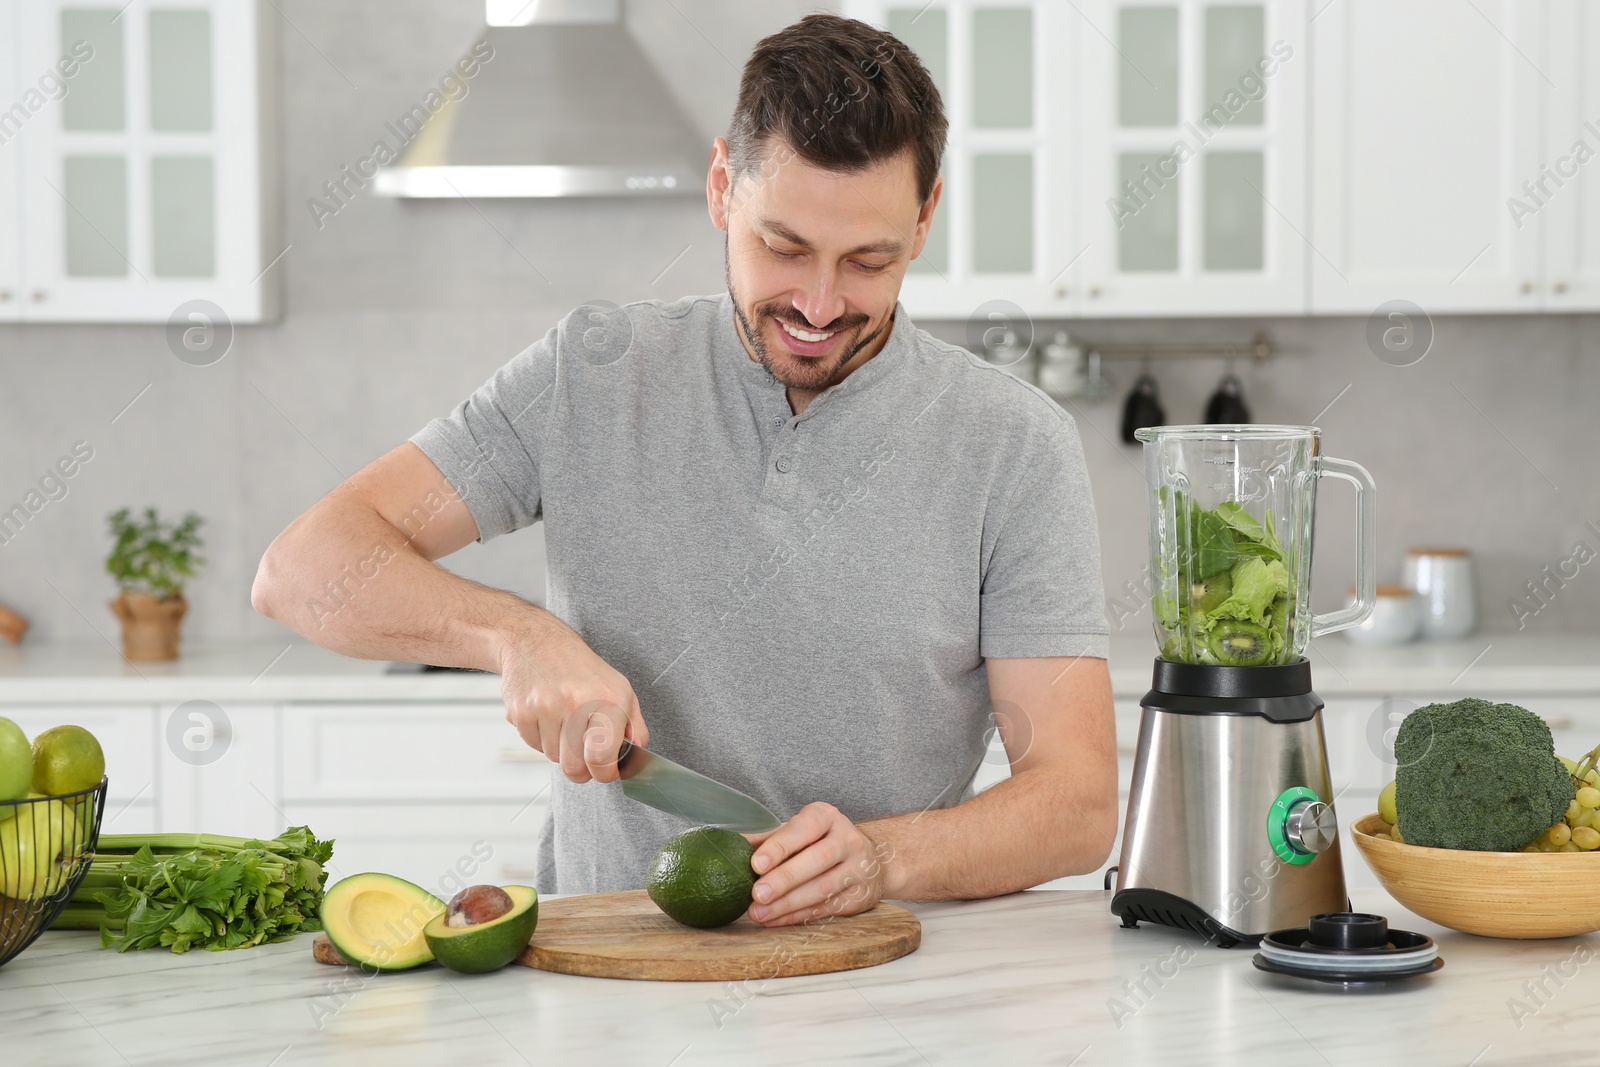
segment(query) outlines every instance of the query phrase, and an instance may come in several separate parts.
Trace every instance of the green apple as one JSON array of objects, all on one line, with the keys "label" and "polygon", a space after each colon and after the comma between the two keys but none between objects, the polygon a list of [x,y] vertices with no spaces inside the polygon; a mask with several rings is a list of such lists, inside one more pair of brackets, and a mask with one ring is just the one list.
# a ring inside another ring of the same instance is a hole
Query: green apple
[{"label": "green apple", "polygon": [[[32,754],[26,735],[16,723],[0,716],[0,802],[20,799],[28,792],[33,775]],[[0,809],[0,817],[5,817],[5,813],[14,809]]]},{"label": "green apple", "polygon": [[65,886],[86,841],[83,826],[70,807],[59,800],[44,800],[21,805],[13,818],[0,822],[0,895],[20,900],[37,900],[53,895]]}]

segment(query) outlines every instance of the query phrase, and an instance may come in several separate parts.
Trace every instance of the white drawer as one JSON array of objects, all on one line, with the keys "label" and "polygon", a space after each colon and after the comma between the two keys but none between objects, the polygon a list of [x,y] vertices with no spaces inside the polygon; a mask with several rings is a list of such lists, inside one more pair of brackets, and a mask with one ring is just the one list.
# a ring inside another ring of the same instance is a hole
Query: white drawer
[{"label": "white drawer", "polygon": [[282,783],[285,800],[503,800],[526,802],[548,789],[553,766],[541,753],[528,747],[507,721],[499,702],[419,705],[341,704],[288,704],[283,709]]},{"label": "white drawer", "polygon": [[548,809],[544,799],[530,804],[457,804],[435,803],[393,804],[285,803],[284,812],[294,825],[308,825],[319,838],[335,840],[329,883],[357,873],[379,871],[412,881],[446,900],[458,889],[471,884],[534,884],[537,836]]},{"label": "white drawer", "polygon": [[80,725],[94,734],[105,754],[108,785],[107,819],[130,804],[141,807],[154,806],[157,796],[157,713],[153,705],[97,705],[90,707],[63,705],[0,706],[0,715],[15,721],[31,739],[51,727],[67,724]]}]

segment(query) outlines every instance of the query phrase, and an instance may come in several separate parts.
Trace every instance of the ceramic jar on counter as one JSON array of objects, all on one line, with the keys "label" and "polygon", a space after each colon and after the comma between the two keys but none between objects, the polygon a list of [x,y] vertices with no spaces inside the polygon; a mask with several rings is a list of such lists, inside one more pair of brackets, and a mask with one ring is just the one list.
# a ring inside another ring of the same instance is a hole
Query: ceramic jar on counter
[{"label": "ceramic jar on counter", "polygon": [[1466,548],[1429,547],[1409,549],[1404,566],[1404,584],[1416,591],[1420,609],[1420,635],[1426,639],[1447,640],[1465,637],[1475,629],[1477,618],[1475,579],[1472,557]]},{"label": "ceramic jar on counter", "polygon": [[1421,619],[1420,601],[1412,589],[1403,586],[1380,584],[1376,587],[1376,599],[1372,613],[1361,623],[1342,632],[1352,642],[1373,645],[1393,645],[1414,641],[1419,634]]}]

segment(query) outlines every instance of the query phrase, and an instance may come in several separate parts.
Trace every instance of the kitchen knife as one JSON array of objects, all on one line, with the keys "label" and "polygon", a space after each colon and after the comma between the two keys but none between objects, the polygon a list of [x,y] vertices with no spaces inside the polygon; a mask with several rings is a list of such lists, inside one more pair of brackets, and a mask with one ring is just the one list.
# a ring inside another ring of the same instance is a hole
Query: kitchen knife
[{"label": "kitchen knife", "polygon": [[625,740],[619,753],[618,766],[624,793],[629,798],[664,812],[680,816],[697,825],[711,825],[739,832],[753,833],[776,829],[782,822],[760,803],[743,793]]}]

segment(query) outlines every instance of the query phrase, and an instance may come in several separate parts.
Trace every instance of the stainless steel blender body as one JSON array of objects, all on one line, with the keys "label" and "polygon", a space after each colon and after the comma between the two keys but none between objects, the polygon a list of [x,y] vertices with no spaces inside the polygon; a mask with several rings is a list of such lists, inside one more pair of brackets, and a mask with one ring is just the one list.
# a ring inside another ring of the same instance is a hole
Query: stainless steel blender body
[{"label": "stainless steel blender body", "polygon": [[1195,930],[1223,945],[1254,940],[1271,931],[1303,925],[1311,914],[1348,910],[1321,716],[1321,701],[1310,692],[1297,699],[1272,698],[1291,722],[1254,712],[1167,710],[1188,702],[1152,692],[1143,714],[1112,910],[1129,926],[1140,920]]}]

